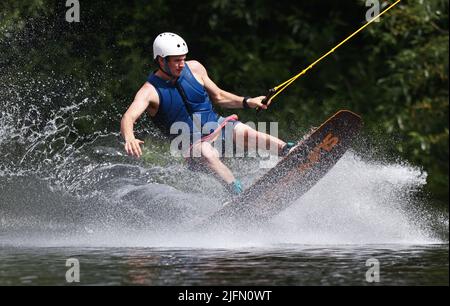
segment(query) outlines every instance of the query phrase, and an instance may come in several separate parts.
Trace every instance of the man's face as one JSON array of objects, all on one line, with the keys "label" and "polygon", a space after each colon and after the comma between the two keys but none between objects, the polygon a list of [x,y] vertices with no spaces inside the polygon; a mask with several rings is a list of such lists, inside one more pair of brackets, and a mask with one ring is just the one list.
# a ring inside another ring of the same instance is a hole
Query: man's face
[{"label": "man's face", "polygon": [[185,65],[185,63],[186,55],[183,55],[179,56],[171,56],[167,57],[168,64],[170,71],[175,77],[179,77]]}]

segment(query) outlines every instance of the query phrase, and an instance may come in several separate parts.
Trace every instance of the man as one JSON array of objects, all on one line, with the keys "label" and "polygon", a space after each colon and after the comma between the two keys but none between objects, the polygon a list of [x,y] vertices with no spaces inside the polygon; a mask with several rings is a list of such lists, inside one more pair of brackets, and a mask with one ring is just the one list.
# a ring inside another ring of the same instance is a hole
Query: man
[{"label": "man", "polygon": [[[186,56],[188,49],[186,42],[177,34],[166,32],[158,35],[153,44],[153,57],[158,67],[154,73],[150,74],[147,80],[137,93],[132,104],[123,116],[121,122],[121,132],[125,142],[125,149],[128,155],[139,157],[143,154],[140,146],[144,141],[135,138],[133,131],[133,124],[145,111],[149,114],[155,124],[168,135],[172,125],[178,122],[186,123],[190,128],[190,134],[198,133],[207,124],[216,124],[217,130],[210,130],[211,135],[218,134],[225,140],[224,133],[219,129],[227,123],[233,123],[232,138],[235,143],[237,139],[244,139],[245,150],[256,149],[255,144],[259,143],[265,143],[267,147],[277,148],[279,154],[286,154],[293,145],[270,135],[259,132],[233,118],[223,118],[214,111],[211,101],[222,108],[256,108],[267,109],[266,105],[262,104],[263,96],[251,98],[238,96],[220,89],[209,77],[205,68],[202,64],[195,60],[186,61]],[[223,181],[228,190],[234,194],[242,192],[241,184],[226,165],[222,163],[218,152],[209,141],[202,137],[201,141],[192,142],[188,152],[195,156],[197,152],[200,158],[190,157],[190,161],[194,164],[203,164]],[[256,138],[256,142],[248,140]],[[196,124],[195,117],[200,125]]]}]

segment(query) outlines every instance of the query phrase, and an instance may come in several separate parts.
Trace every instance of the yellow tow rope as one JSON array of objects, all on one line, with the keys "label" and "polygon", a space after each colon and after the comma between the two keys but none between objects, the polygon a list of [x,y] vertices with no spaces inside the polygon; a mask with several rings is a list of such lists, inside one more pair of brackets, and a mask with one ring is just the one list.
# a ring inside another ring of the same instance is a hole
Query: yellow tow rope
[{"label": "yellow tow rope", "polygon": [[361,27],[325,54],[305,69],[298,74],[288,80],[273,88],[269,90],[269,94],[266,97],[262,102],[264,104],[268,106],[270,105],[272,100],[291,84],[301,76],[305,74],[309,70],[313,68],[319,62],[332,53],[338,48],[354,36],[361,31],[378,18],[384,14],[400,2],[402,0],[398,0],[375,17]]}]

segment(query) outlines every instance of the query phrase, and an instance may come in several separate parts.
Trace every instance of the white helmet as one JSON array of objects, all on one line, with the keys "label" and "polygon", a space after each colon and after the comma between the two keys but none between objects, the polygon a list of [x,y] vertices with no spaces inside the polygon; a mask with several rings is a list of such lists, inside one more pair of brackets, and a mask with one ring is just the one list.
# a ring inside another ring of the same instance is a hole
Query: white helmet
[{"label": "white helmet", "polygon": [[183,38],[176,34],[168,32],[166,32],[158,35],[155,39],[153,45],[153,56],[155,60],[159,56],[164,57],[169,56],[184,55],[188,53],[188,48],[186,43]]}]

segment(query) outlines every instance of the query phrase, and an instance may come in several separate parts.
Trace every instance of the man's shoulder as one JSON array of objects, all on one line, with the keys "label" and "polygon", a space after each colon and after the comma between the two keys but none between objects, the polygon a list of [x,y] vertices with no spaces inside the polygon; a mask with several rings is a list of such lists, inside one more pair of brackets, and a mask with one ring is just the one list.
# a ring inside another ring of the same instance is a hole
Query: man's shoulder
[{"label": "man's shoulder", "polygon": [[206,72],[206,70],[205,68],[199,61],[195,60],[190,60],[185,62],[189,66],[190,70],[196,73],[202,74],[202,73]]},{"label": "man's shoulder", "polygon": [[203,66],[199,61],[195,60],[189,60],[185,62],[190,66],[188,67],[197,66]]},{"label": "man's shoulder", "polygon": [[156,90],[153,84],[152,84],[148,81],[147,81],[142,85],[141,90],[146,91],[151,91]]},{"label": "man's shoulder", "polygon": [[156,88],[152,84],[147,81],[141,86],[141,87],[138,92],[138,94],[143,96],[147,98],[152,101],[158,98],[158,96]]}]

